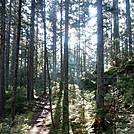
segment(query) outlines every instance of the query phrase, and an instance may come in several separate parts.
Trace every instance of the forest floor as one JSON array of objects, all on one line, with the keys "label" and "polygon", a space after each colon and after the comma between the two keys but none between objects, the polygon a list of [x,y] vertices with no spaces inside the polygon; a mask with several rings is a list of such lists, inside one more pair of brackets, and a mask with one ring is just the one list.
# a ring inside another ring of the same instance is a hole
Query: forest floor
[{"label": "forest floor", "polygon": [[[27,132],[29,134],[49,134],[50,126],[51,128],[50,115],[50,104],[48,100],[49,99],[45,99],[41,97],[39,98],[37,98],[36,105],[37,105],[36,109],[35,109],[31,112],[33,112],[33,115],[31,119],[31,120],[30,124],[29,122],[30,128]],[[37,96],[35,97],[40,97],[38,96]]]},{"label": "forest floor", "polygon": [[[53,129],[51,120],[50,109],[50,105],[49,100],[38,96],[35,96],[36,100],[36,109],[33,110],[32,112],[33,112],[31,120],[29,123],[30,128],[26,132],[26,134],[61,134],[62,122],[61,124],[62,116],[62,94],[58,86],[58,88],[53,89],[52,98],[53,117],[54,121],[54,129]],[[90,128],[94,120],[94,116],[93,114],[95,106],[95,105],[94,101],[90,101],[94,98],[94,94],[93,93],[89,94],[83,92],[83,93],[80,91],[76,85],[70,85],[69,88],[69,99],[70,107],[69,105],[70,117],[69,115],[70,123],[70,134],[87,134],[88,129],[86,128]]]},{"label": "forest floor", "polygon": [[[95,92],[93,91],[81,91],[78,87],[77,85],[71,85],[70,83],[69,88],[69,110],[70,116],[69,114],[70,128],[70,134],[95,134],[91,131],[94,130],[90,127],[93,125],[95,118]],[[54,123],[54,129],[52,126],[50,111],[50,104],[48,99],[39,98],[39,101],[37,98],[36,105],[36,109],[32,110],[33,114],[30,124],[30,128],[27,132],[26,134],[62,134],[62,108],[62,104],[63,96],[60,90],[59,86],[56,87],[52,91],[52,107]],[[121,126],[120,128],[118,124],[119,130],[117,129],[119,134],[132,134],[133,132],[133,113],[131,114],[129,114],[131,123],[130,123],[127,125],[120,124]],[[110,133],[112,132],[108,132],[108,134]],[[128,131],[126,130],[127,128],[128,130]],[[122,132],[121,130],[122,128]]]},{"label": "forest floor", "polygon": [[[62,134],[62,121],[63,113],[62,109],[63,101],[63,94],[60,89],[58,83],[56,86],[52,88],[52,110],[53,114],[54,126],[52,124],[50,105],[50,98],[45,99],[39,91],[35,94],[35,100],[32,102],[26,102],[23,104],[19,106],[23,108],[23,113],[21,114],[17,114],[15,120],[15,126],[11,128],[8,122],[4,123],[5,124],[0,124],[0,134],[53,134]],[[78,86],[78,85],[73,84],[69,84],[69,110],[70,134],[94,134],[93,131],[92,127],[95,120],[96,111],[95,106],[95,91],[93,90],[80,90]],[[125,112],[123,113],[119,113],[118,111],[119,122],[120,123],[116,124],[117,130],[116,128],[118,134],[133,134],[134,130],[134,120],[133,107],[132,107],[128,109],[129,114]],[[107,122],[108,124],[106,124],[108,129],[113,129],[113,126],[109,125],[109,120],[113,120],[108,118],[112,117],[111,116],[107,114],[106,116]],[[104,134],[112,134],[112,132],[108,132]],[[123,122],[122,120],[121,118],[123,118]]]}]

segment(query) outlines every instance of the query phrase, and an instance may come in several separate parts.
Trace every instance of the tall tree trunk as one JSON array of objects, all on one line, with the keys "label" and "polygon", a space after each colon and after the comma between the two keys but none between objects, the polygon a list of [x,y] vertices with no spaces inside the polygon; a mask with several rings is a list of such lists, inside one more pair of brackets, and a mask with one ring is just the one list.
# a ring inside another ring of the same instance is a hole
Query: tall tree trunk
[{"label": "tall tree trunk", "polygon": [[132,57],[133,54],[132,49],[132,35],[131,26],[131,22],[130,9],[130,0],[126,0],[126,23],[127,33],[128,41],[129,45],[128,43],[129,48],[128,46],[129,50],[129,57]]},{"label": "tall tree trunk", "polygon": [[62,26],[63,18],[62,20],[63,10],[62,12],[63,8],[62,7],[63,1],[61,0],[60,3],[60,15],[61,13],[60,20],[60,57],[61,55],[60,60],[60,88],[61,92],[60,92],[62,95],[63,85],[63,51],[62,38],[63,34],[62,30]]},{"label": "tall tree trunk", "polygon": [[83,51],[83,71],[86,72],[86,31],[85,18],[85,13],[84,16],[83,21],[84,25],[83,28],[83,32],[82,32],[84,37],[83,42],[84,42]]},{"label": "tall tree trunk", "polygon": [[52,94],[51,85],[50,87],[51,82],[49,70],[49,66],[47,52],[47,47],[45,52],[46,54],[46,66],[48,79],[48,83],[49,95],[50,111],[51,117],[52,125],[53,129],[55,126],[53,116],[52,102]]},{"label": "tall tree trunk", "polygon": [[38,73],[38,47],[39,41],[38,37],[39,27],[38,29],[39,22],[38,17],[39,19],[39,12],[37,8],[36,15],[36,41],[35,50],[36,48],[35,53],[35,79],[37,83]]},{"label": "tall tree trunk", "polygon": [[2,0],[1,2],[0,9],[1,7],[0,11],[1,10],[0,16],[1,16],[0,24],[1,22],[0,26],[1,30],[0,31],[1,32],[0,39],[0,118],[4,119],[5,117],[5,85],[4,70],[4,58],[5,42],[5,0]]},{"label": "tall tree trunk", "polygon": [[35,0],[32,0],[31,11],[31,22],[30,33],[30,37],[29,52],[28,67],[28,84],[27,95],[27,99],[31,101],[32,100],[34,99],[34,90],[33,92],[34,88],[33,90],[34,86],[34,81],[33,83],[34,75],[34,65],[33,67],[34,59],[34,32],[35,34],[34,25],[35,11]]},{"label": "tall tree trunk", "polygon": [[[16,38],[17,32],[17,28],[18,27],[14,26],[13,31],[14,31],[13,35],[13,39],[12,52],[11,63],[11,67],[10,78],[11,82],[10,83],[12,87],[13,85],[13,79],[11,79],[14,73],[15,64],[15,60],[13,59],[15,59],[15,55],[16,51],[15,53],[16,47]],[[15,24],[16,26],[16,23]]]},{"label": "tall tree trunk", "polygon": [[97,108],[103,108],[104,104],[104,57],[103,53],[104,49],[103,42],[103,23],[102,8],[102,0],[98,0],[97,3],[97,100],[96,98],[97,103],[95,104],[97,104]]},{"label": "tall tree trunk", "polygon": [[76,63],[78,64],[76,66],[77,70],[77,84],[79,84],[80,78],[80,74],[81,70],[80,65],[80,45],[81,39],[80,35],[81,37],[80,31],[81,33],[80,24],[80,0],[78,2],[79,7],[78,12],[78,18],[79,16],[78,24],[79,28],[78,26],[78,38],[77,51]]},{"label": "tall tree trunk", "polygon": [[[43,70],[44,74],[43,73],[44,77],[43,82],[44,88],[44,94],[46,98],[46,92],[47,94],[46,87],[46,83],[47,79],[46,81],[46,76],[47,72],[46,74],[46,69],[47,61],[46,63],[47,59],[47,55],[46,42],[46,1],[44,0],[41,2],[44,4],[41,4],[45,6],[42,7],[42,12],[43,10],[44,9],[44,12],[42,14],[43,18],[44,30],[44,72]],[[43,7],[44,7],[44,8],[43,8]]]},{"label": "tall tree trunk", "polygon": [[[25,79],[26,87],[28,87],[28,61],[29,53],[27,52],[29,52],[27,48],[25,51]],[[29,37],[29,31],[27,26],[25,30],[26,32],[26,48],[30,47],[29,46],[29,39],[28,41]]]},{"label": "tall tree trunk", "polygon": [[[98,124],[97,128],[99,132],[101,127],[102,129],[104,125],[104,117],[103,113],[104,107],[104,57],[103,53],[104,49],[103,42],[103,24],[102,7],[102,0],[97,0],[97,86],[96,99],[96,103],[97,109],[99,112],[98,111],[97,116],[95,122],[96,123],[98,123],[97,126]],[[97,118],[98,116],[99,118]],[[99,121],[97,120],[99,119]]]},{"label": "tall tree trunk", "polygon": [[6,54],[5,59],[5,84],[6,90],[8,90],[9,80],[9,61],[10,47],[10,41],[11,27],[11,14],[12,4],[12,0],[10,0],[9,9],[9,17],[8,28],[8,32],[6,45],[5,56]]},{"label": "tall tree trunk", "polygon": [[118,0],[113,0],[114,15],[114,19],[113,17],[114,21],[114,29],[113,33],[114,41],[114,50],[115,54],[114,55],[115,65],[118,66],[119,66],[120,63],[118,62],[120,62],[119,57],[120,48],[119,33],[119,19],[118,15],[119,11],[118,6]]},{"label": "tall tree trunk", "polygon": [[13,73],[13,85],[12,96],[12,100],[11,115],[12,119],[11,122],[13,126],[14,124],[15,112],[16,98],[17,83],[18,70],[18,66],[19,60],[18,62],[19,57],[19,53],[20,39],[21,24],[21,12],[22,4],[22,0],[19,0],[19,4],[18,15],[18,19],[17,34],[16,44],[15,55],[15,63],[14,61],[15,65]]},{"label": "tall tree trunk", "polygon": [[68,16],[69,4],[69,0],[65,0],[65,35],[64,50],[64,91],[63,106],[63,133],[65,134],[69,134],[69,107],[68,92],[68,24],[69,20]]},{"label": "tall tree trunk", "polygon": [[[27,82],[27,50],[25,50],[24,53],[25,53],[24,66],[24,74],[25,78],[24,76],[24,82],[26,85],[24,85],[26,87],[27,84],[26,84]],[[26,46],[27,48],[27,44],[26,42]]]},{"label": "tall tree trunk", "polygon": [[55,86],[56,78],[56,41],[57,37],[56,36],[56,32],[57,28],[56,23],[57,19],[56,21],[57,18],[56,13],[56,1],[53,1],[53,18],[52,22],[53,34],[53,81]]},{"label": "tall tree trunk", "polygon": [[23,69],[22,71],[23,67],[23,62],[22,64],[23,60],[23,47],[21,43],[19,48],[20,48],[19,61],[18,65],[19,63],[18,71],[18,76],[19,74],[18,81],[18,85],[21,87],[23,84],[23,75],[22,77],[23,73],[22,75]]}]

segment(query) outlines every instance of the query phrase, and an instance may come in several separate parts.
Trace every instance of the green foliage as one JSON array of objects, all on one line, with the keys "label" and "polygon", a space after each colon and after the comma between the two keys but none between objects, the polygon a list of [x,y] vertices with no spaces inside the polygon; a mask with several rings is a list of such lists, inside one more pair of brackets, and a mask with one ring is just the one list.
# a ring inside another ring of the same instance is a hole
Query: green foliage
[{"label": "green foliage", "polygon": [[94,78],[95,79],[93,75],[90,73],[83,73],[83,77],[82,75],[79,85],[79,86],[81,90],[87,90],[92,91],[96,89],[96,82],[94,82]]},{"label": "green foliage", "polygon": [[71,122],[71,126],[73,133],[74,134],[78,134],[79,133],[83,134],[82,131],[82,126],[81,122],[77,121],[79,122],[73,121],[75,122]]},{"label": "green foliage", "polygon": [[[134,62],[129,62],[123,66],[119,67],[114,67],[112,68],[106,72],[105,71],[105,75],[104,79],[105,78],[104,82],[105,82],[106,89],[109,90],[110,93],[105,95],[108,96],[105,98],[108,98],[112,92],[111,90],[113,89],[114,90],[113,88],[117,88],[118,89],[117,92],[121,92],[118,94],[121,95],[123,100],[123,101],[128,102],[132,102],[134,93],[133,87],[134,88],[133,82],[134,74],[130,73],[133,69],[134,68],[134,64],[130,64]],[[131,66],[130,70],[125,70],[129,68],[126,67],[130,67]]]},{"label": "green foliage", "polygon": [[26,74],[27,76],[26,71],[26,70],[24,66],[22,66],[20,71],[19,69],[18,76],[18,82],[21,87],[24,86],[25,88],[26,84],[26,79],[27,81]]},{"label": "green foliage", "polygon": [[16,114],[15,121],[15,126],[14,127],[10,127],[9,123],[10,125],[10,118],[7,118],[5,122],[0,124],[0,134],[9,134],[7,133],[14,134],[27,134],[28,129],[30,128],[29,123],[30,119],[31,121],[32,116],[32,112],[29,111],[28,113],[26,112],[25,114],[17,115]]},{"label": "green foliage", "polygon": [[132,61],[128,61],[123,65],[119,67],[115,67],[111,68],[106,72],[105,73],[105,90],[106,88],[105,97],[105,111],[106,111],[105,115],[106,115],[105,117],[108,122],[113,122],[114,124],[112,125],[116,124],[117,130],[118,132],[122,132],[124,133],[129,131],[126,131],[129,126],[129,121],[133,120],[131,119],[130,118],[133,107],[134,86],[133,82],[134,78],[133,70],[134,72],[134,62]]},{"label": "green foliage", "polygon": [[[21,113],[25,112],[24,108],[25,108],[24,104],[27,100],[26,95],[27,97],[26,92],[26,88],[24,87],[18,87],[16,93],[16,112]],[[12,91],[10,90],[8,91],[7,91],[6,95],[7,101],[6,99],[6,104],[7,112],[10,113],[12,101]]]},{"label": "green foliage", "polygon": [[6,134],[10,132],[10,127],[8,123],[7,122],[5,123],[0,123],[0,133],[2,134]]},{"label": "green foliage", "polygon": [[42,78],[38,78],[35,83],[34,85],[36,90],[37,91],[41,91],[43,89],[43,85]]}]

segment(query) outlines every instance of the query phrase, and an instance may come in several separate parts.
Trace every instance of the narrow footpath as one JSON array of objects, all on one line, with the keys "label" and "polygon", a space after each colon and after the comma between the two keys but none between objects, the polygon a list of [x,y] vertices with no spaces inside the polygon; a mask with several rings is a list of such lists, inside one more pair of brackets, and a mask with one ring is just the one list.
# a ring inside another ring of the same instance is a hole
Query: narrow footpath
[{"label": "narrow footpath", "polygon": [[30,125],[31,123],[31,127],[29,131],[28,130],[28,134],[48,134],[51,126],[50,117],[50,105],[48,101],[49,100],[46,100],[42,98],[38,98],[38,101],[36,101],[37,108],[34,110],[32,111],[34,112]]}]

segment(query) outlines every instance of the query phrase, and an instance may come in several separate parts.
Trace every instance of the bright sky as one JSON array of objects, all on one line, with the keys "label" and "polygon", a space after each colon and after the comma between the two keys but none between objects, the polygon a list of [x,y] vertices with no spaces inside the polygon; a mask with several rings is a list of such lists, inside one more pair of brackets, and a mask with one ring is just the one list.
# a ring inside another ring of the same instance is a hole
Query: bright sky
[{"label": "bright sky", "polygon": [[[90,14],[91,20],[88,21],[86,25],[86,30],[85,28],[86,32],[86,38],[90,37],[88,38],[90,38],[90,43],[92,44],[93,48],[97,48],[94,46],[97,42],[97,35],[95,34],[96,30],[96,17],[95,17],[97,12],[96,8],[94,8],[90,6],[89,8],[89,12]],[[78,41],[78,37],[76,37],[76,33],[79,31],[77,31],[73,28],[71,29],[70,30],[71,37],[70,42],[70,47],[74,45],[72,44],[76,44]]]}]

